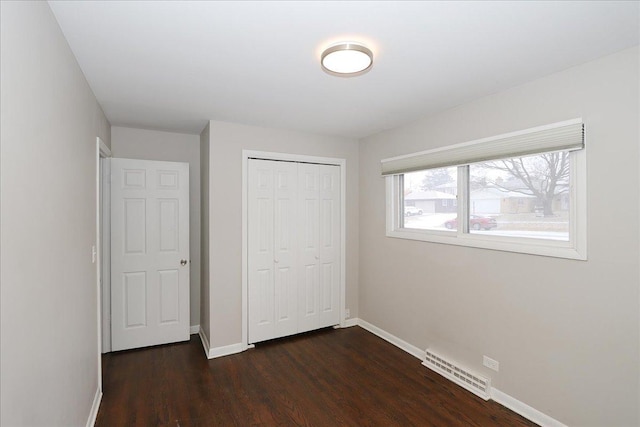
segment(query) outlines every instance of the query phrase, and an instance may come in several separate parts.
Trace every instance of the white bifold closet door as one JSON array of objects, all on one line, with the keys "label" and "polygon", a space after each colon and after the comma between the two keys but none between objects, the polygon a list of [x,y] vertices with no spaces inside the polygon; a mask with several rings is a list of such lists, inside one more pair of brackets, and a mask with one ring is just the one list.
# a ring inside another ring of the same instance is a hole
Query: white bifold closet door
[{"label": "white bifold closet door", "polygon": [[298,167],[299,190],[298,241],[299,294],[298,303],[298,333],[332,325],[339,324],[340,254],[340,170],[338,166],[334,166],[300,163]]},{"label": "white bifold closet door", "polygon": [[266,161],[249,159],[248,194],[249,200],[248,209],[248,266],[248,288],[249,342],[256,342],[297,333],[297,290],[296,259],[297,243],[296,238],[297,164],[288,162]]},{"label": "white bifold closet door", "polygon": [[340,211],[340,170],[338,166],[250,159],[248,175],[248,342],[253,343],[338,324],[340,320]]}]

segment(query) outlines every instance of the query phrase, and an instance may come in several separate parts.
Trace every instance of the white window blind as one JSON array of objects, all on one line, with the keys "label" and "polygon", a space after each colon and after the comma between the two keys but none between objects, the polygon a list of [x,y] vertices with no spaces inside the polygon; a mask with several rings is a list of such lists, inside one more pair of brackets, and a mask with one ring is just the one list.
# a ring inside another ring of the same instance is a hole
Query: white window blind
[{"label": "white window blind", "polygon": [[524,130],[445,147],[382,160],[381,164],[383,176],[405,173],[413,171],[460,165],[507,158],[521,157],[544,152],[580,150],[584,148],[584,130],[581,118],[548,125]]}]

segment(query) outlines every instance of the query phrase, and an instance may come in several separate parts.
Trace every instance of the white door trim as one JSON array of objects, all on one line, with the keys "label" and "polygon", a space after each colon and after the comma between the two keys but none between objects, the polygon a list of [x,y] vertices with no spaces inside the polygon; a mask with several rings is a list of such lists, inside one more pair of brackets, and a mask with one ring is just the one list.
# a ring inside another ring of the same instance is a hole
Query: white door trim
[{"label": "white door trim", "polygon": [[110,275],[111,265],[110,259],[111,239],[111,202],[110,198],[111,184],[111,166],[110,162],[111,156],[101,158],[101,171],[102,175],[101,190],[101,213],[102,217],[101,242],[99,248],[101,252],[100,256],[101,268],[102,291],[101,295],[102,299],[101,305],[102,311],[102,354],[111,352],[111,314],[110,309],[111,305],[110,301],[111,297],[111,279]]},{"label": "white door trim", "polygon": [[287,161],[326,164],[339,166],[341,173],[341,228],[340,232],[341,252],[340,293],[340,326],[345,328],[346,284],[346,159],[340,158],[323,157],[251,150],[242,150],[242,157],[242,352],[250,347],[248,343],[248,223],[248,158],[254,158]]},{"label": "white door trim", "polygon": [[102,275],[101,254],[101,199],[101,176],[100,159],[111,157],[111,151],[108,146],[104,143],[100,137],[96,137],[96,155],[95,159],[96,175],[96,233],[95,248],[91,248],[96,251],[92,255],[96,265],[97,323],[98,353],[97,351],[98,374],[98,392],[102,395],[102,316],[101,279]]}]

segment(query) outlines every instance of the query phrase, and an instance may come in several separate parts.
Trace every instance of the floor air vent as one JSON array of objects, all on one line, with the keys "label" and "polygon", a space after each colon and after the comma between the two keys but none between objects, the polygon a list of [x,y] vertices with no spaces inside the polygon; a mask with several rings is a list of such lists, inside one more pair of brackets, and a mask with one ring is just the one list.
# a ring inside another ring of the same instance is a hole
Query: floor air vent
[{"label": "floor air vent", "polygon": [[490,380],[472,373],[447,360],[426,349],[426,356],[425,361],[421,364],[442,375],[485,400],[490,400]]}]

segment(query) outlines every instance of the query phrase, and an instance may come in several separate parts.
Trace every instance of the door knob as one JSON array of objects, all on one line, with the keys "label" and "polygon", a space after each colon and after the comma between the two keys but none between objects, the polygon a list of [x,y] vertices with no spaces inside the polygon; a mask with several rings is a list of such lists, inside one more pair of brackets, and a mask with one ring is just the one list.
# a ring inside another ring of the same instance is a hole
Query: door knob
[{"label": "door knob", "polygon": [[186,265],[188,261],[184,259],[183,258],[180,262],[181,265],[184,266]]}]

